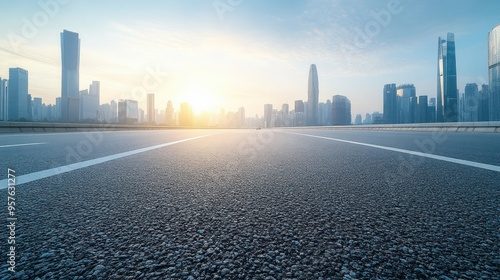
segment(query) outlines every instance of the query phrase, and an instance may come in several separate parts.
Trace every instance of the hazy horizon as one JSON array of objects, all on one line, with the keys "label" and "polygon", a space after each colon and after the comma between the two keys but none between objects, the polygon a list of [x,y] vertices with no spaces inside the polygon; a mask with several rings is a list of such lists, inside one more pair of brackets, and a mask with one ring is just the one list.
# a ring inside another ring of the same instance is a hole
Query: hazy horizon
[{"label": "hazy horizon", "polygon": [[402,0],[376,1],[248,1],[107,1],[103,3],[95,1],[42,1],[38,2],[22,1],[4,3],[5,16],[0,41],[0,77],[8,78],[8,68],[21,67],[29,71],[29,93],[34,97],[41,97],[46,104],[55,104],[55,98],[61,96],[61,67],[60,34],[64,29],[79,33],[81,41],[80,76],[80,89],[86,89],[93,80],[101,81],[101,104],[124,98],[138,100],[141,108],[146,108],[146,93],[155,93],[156,109],[165,109],[168,100],[172,100],[177,111],[181,102],[194,103],[195,111],[203,109],[235,111],[241,106],[245,107],[247,116],[263,115],[263,104],[269,103],[278,108],[285,102],[293,109],[294,100],[307,100],[308,71],[311,64],[317,64],[319,83],[319,101],[324,102],[337,94],[346,95],[352,101],[352,115],[382,112],[382,88],[386,83],[415,84],[417,95],[436,96],[437,40],[448,32],[454,32],[456,45],[458,86],[461,93],[467,83],[487,84],[487,36],[489,31],[500,22],[497,13],[500,1],[443,1],[439,2]]}]

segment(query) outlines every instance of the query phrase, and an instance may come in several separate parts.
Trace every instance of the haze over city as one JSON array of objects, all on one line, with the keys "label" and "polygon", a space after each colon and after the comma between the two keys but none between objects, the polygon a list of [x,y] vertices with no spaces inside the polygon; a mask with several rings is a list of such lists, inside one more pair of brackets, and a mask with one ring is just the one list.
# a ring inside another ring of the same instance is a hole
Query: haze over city
[{"label": "haze over city", "polygon": [[[499,1],[482,1],[480,6],[476,1],[439,1],[358,1],[354,4],[349,1],[166,1],[129,2],[119,1],[94,2],[93,6],[87,1],[20,1],[4,3],[4,9],[11,11],[4,16],[4,24],[0,32],[0,77],[7,77],[9,67],[20,67],[29,71],[29,93],[34,97],[41,97],[45,103],[54,104],[55,98],[61,96],[61,65],[60,32],[64,29],[79,33],[81,41],[80,88],[86,88],[94,79],[101,82],[101,103],[126,98],[138,100],[141,108],[146,108],[146,93],[155,93],[156,108],[165,108],[168,100],[172,100],[177,111],[181,102],[190,102],[195,112],[203,110],[217,111],[223,107],[228,111],[236,111],[240,106],[245,106],[247,116],[263,115],[263,104],[273,104],[278,107],[287,102],[292,108],[294,100],[307,100],[308,69],[311,64],[317,64],[319,83],[319,101],[323,102],[338,94],[347,96],[352,101],[352,115],[383,111],[382,88],[387,83],[414,83],[418,95],[436,96],[436,78],[437,38],[454,31],[456,46],[458,86],[461,93],[467,83],[487,84],[487,34],[498,22],[497,12],[500,5]],[[144,92],[144,81],[153,74],[155,78]]]}]

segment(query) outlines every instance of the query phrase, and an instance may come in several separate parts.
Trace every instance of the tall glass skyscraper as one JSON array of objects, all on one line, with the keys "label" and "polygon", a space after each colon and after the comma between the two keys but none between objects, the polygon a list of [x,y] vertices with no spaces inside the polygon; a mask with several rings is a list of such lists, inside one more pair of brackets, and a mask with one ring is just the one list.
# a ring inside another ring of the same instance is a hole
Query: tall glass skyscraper
[{"label": "tall glass skyscraper", "polygon": [[318,115],[319,86],[317,70],[316,65],[312,64],[310,67],[308,85],[308,99],[307,104],[308,108],[307,113],[307,125],[317,125],[318,121]]},{"label": "tall glass skyscraper", "polygon": [[79,122],[79,73],[80,51],[80,41],[78,33],[75,33],[70,31],[64,30],[61,34],[62,73],[61,103],[61,121],[68,122]]},{"label": "tall glass skyscraper", "polygon": [[30,120],[30,114],[31,108],[30,104],[31,100],[28,94],[28,71],[21,68],[9,68],[8,93],[7,97],[8,101],[8,120],[17,121],[22,119],[26,120]]},{"label": "tall glass skyscraper", "polygon": [[500,121],[500,23],[490,31],[489,34],[488,47],[489,45],[488,58],[489,87],[490,94],[489,103],[489,111],[490,121]]},{"label": "tall glass skyscraper", "polygon": [[458,121],[458,104],[457,100],[458,95],[456,67],[455,42],[453,33],[448,33],[446,40],[439,37],[438,40],[438,67],[437,76],[438,80],[437,95],[437,122],[454,122]]},{"label": "tall glass skyscraper", "polygon": [[383,110],[384,122],[388,124],[396,124],[398,121],[398,104],[397,102],[398,100],[396,84],[386,84],[385,86],[384,84],[383,95]]}]

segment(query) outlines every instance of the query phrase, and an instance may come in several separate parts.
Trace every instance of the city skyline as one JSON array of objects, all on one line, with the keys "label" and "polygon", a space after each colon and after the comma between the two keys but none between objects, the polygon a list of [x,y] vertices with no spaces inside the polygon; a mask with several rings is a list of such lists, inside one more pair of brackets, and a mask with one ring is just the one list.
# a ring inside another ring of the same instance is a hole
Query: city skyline
[{"label": "city skyline", "polygon": [[[197,106],[209,104],[211,111],[218,111],[222,107],[234,112],[244,103],[248,115],[262,114],[262,104],[270,103],[276,106],[307,98],[307,85],[305,68],[314,63],[320,68],[321,87],[319,91],[319,101],[323,102],[337,94],[348,96],[353,104],[353,115],[383,110],[380,88],[387,83],[413,83],[421,95],[436,96],[435,61],[435,39],[447,32],[454,32],[456,40],[458,87],[462,93],[467,83],[488,84],[487,54],[487,34],[498,23],[494,12],[499,3],[487,0],[479,5],[471,2],[449,5],[445,3],[416,3],[408,1],[360,1],[355,4],[333,1],[315,2],[299,1],[280,10],[281,2],[267,3],[261,1],[243,2],[221,11],[212,2],[202,3],[195,1],[155,3],[156,10],[134,3],[119,13],[111,13],[114,2],[102,3],[97,11],[77,2],[42,2],[58,4],[57,9],[34,3],[6,4],[9,14],[6,19],[7,26],[0,31],[6,39],[0,40],[0,54],[4,58],[0,65],[0,77],[5,78],[9,68],[20,67],[30,72],[30,94],[54,105],[60,91],[60,57],[57,34],[64,29],[77,32],[83,40],[81,53],[80,88],[84,88],[88,81],[101,81],[101,100],[105,103],[111,100],[134,99],[139,100],[139,107],[145,108],[147,92],[156,93],[156,107],[164,108],[170,99],[176,108],[182,103],[204,98]],[[454,17],[433,17],[435,5],[448,6]],[[425,15],[429,20],[415,27],[416,19]],[[46,13],[46,23],[33,15]],[[93,12],[110,17],[88,17]],[[194,19],[203,28],[189,25]],[[140,17],[150,13],[147,21]],[[373,34],[362,32],[372,28]],[[243,33],[250,27],[255,31]]]}]

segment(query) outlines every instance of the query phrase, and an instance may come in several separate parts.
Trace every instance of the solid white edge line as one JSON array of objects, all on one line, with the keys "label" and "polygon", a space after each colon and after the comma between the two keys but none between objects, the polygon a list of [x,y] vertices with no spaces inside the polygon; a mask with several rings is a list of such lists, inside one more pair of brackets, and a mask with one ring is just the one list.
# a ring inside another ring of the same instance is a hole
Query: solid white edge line
[{"label": "solid white edge line", "polygon": [[500,166],[493,165],[465,160],[448,157],[414,151],[395,148],[384,146],[377,145],[358,142],[346,140],[320,136],[306,134],[287,132],[282,132],[285,133],[299,135],[316,138],[329,140],[347,143],[365,146],[375,148],[397,152],[429,158],[459,164],[479,168],[493,171],[500,172]]},{"label": "solid white edge line", "polygon": [[4,145],[0,146],[0,148],[16,147],[21,146],[25,146],[36,145],[47,144],[44,142],[40,142],[42,143],[32,143],[20,144]]},{"label": "solid white edge line", "polygon": [[[210,136],[215,135],[221,133],[216,133],[214,134],[204,135],[175,141],[134,150],[120,153],[103,157],[80,162],[58,167],[40,171],[35,172],[28,174],[17,176],[15,178],[15,184],[16,186],[27,183],[37,180],[57,175],[68,172],[87,167],[102,163],[136,154],[137,154],[172,145],[193,140]],[[0,189],[5,189],[8,185],[8,179],[0,180]]]}]

